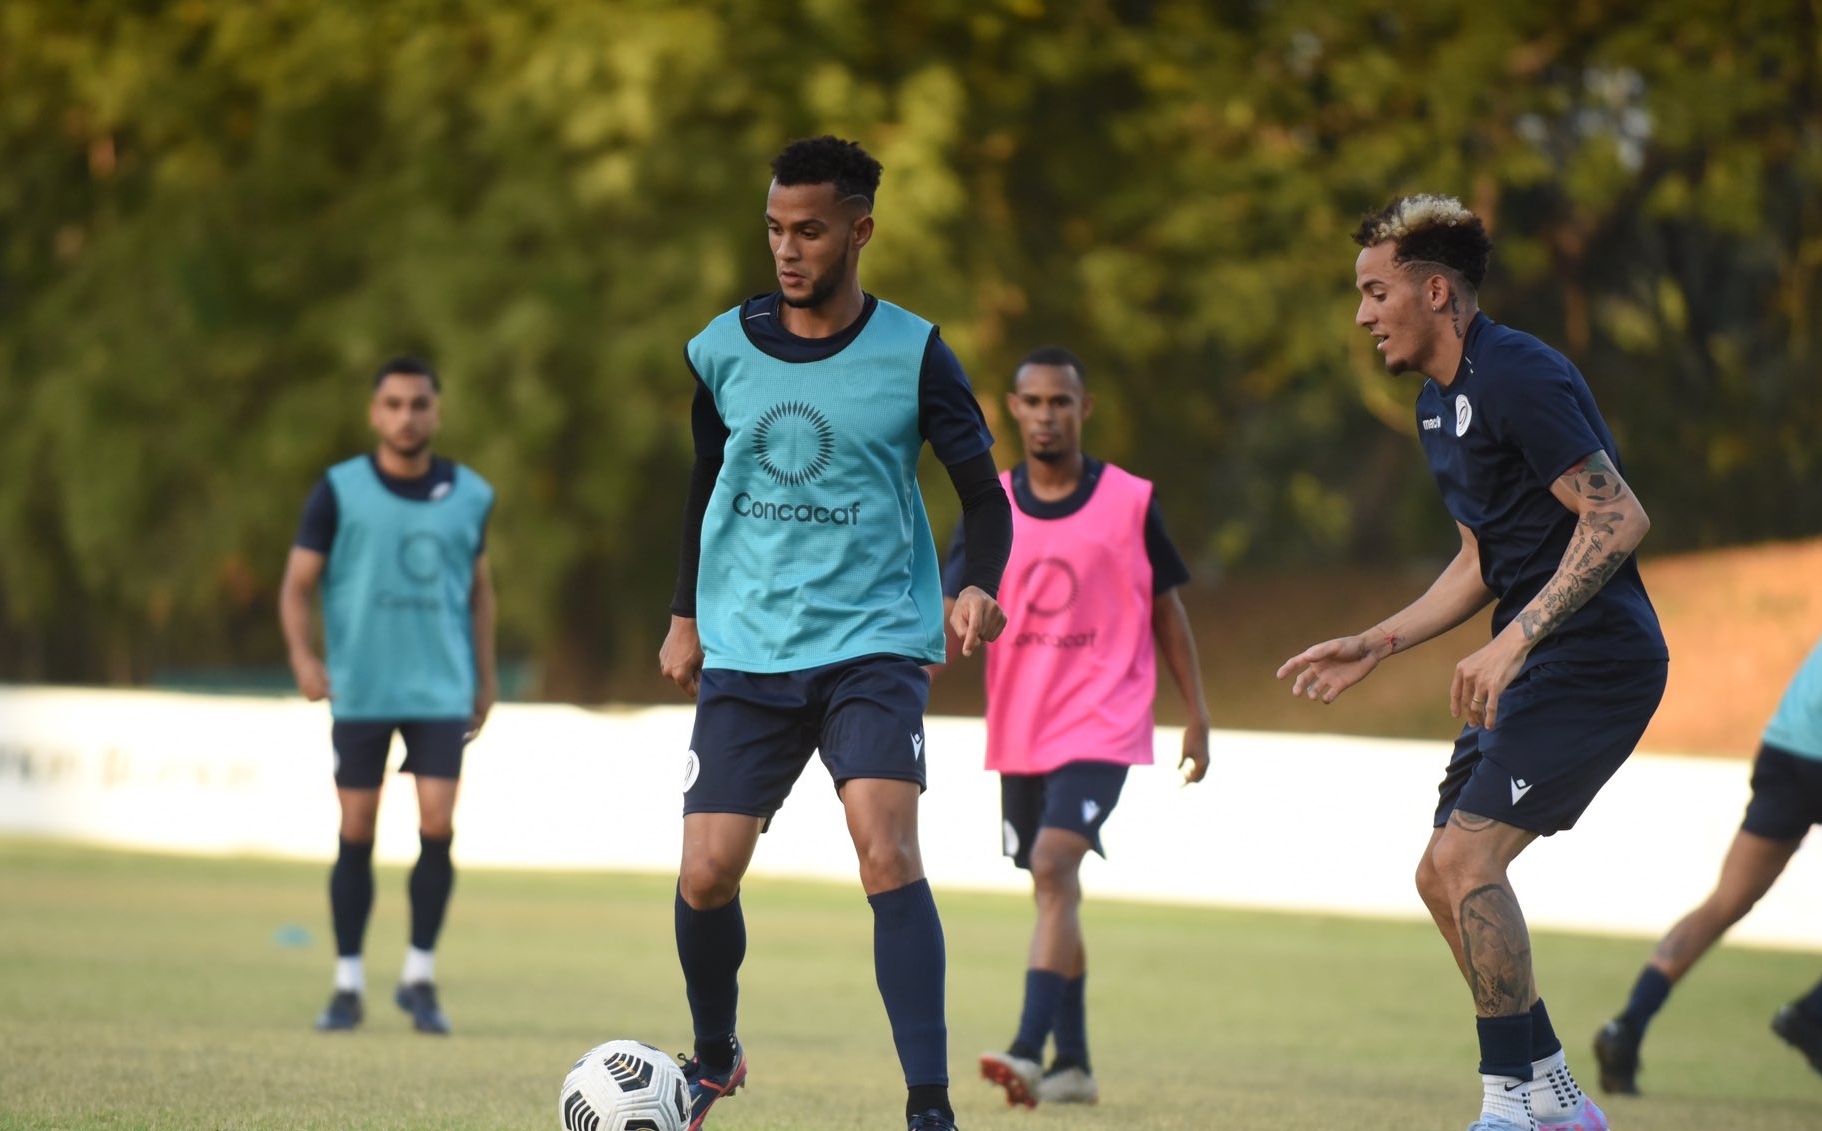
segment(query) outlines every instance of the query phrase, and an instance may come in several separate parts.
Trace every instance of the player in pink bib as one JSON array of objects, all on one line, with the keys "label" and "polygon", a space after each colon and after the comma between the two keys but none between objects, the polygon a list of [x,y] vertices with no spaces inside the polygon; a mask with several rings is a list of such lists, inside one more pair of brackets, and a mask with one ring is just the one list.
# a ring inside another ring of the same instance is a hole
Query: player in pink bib
[{"label": "player in pink bib", "polygon": [[[1188,712],[1181,762],[1186,782],[1200,781],[1207,769],[1209,717],[1189,621],[1176,591],[1189,574],[1165,531],[1149,482],[1081,452],[1080,431],[1092,408],[1079,358],[1055,347],[1036,350],[1019,365],[1007,405],[1020,430],[1025,459],[1001,478],[1013,503],[1014,544],[999,592],[1008,627],[986,653],[987,769],[1001,773],[1004,852],[1032,874],[1037,910],[1019,1029],[1008,1050],[981,1056],[982,1076],[1006,1089],[1008,1103],[1093,1102],[1099,1097],[1088,1056],[1085,1026],[1085,951],[1079,918],[1081,862],[1090,849],[1101,853],[1100,829],[1117,803],[1129,766],[1152,764],[1156,653],[1161,651]],[[958,527],[945,572],[945,593],[953,595],[966,567],[966,545]],[[1041,1065],[1045,1043],[1054,1036],[1056,1054],[1047,1072]]]}]

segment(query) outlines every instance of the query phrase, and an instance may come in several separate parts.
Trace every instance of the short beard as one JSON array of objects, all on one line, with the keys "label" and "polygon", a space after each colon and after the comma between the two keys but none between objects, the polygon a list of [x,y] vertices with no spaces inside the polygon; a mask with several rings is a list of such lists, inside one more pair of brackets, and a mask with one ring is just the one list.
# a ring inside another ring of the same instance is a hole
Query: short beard
[{"label": "short beard", "polygon": [[388,440],[382,440],[383,446],[402,458],[415,459],[429,449],[431,442],[428,438],[411,447],[406,447]]},{"label": "short beard", "polygon": [[1047,464],[1060,463],[1066,459],[1066,453],[1055,450],[1041,450],[1032,453],[1032,458]]},{"label": "short beard", "polygon": [[781,293],[785,304],[795,309],[813,309],[824,305],[847,280],[848,276],[846,261],[842,260],[814,285],[809,295],[802,300],[794,300],[787,294]]}]

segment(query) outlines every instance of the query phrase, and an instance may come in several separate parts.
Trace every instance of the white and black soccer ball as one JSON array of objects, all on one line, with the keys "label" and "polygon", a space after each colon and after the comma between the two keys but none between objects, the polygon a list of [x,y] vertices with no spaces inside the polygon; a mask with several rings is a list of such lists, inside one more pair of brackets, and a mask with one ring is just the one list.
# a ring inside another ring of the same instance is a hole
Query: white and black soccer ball
[{"label": "white and black soccer ball", "polygon": [[561,1131],[684,1131],[690,1120],[689,1092],[682,1071],[674,1059],[654,1047],[635,1040],[613,1040],[593,1048],[576,1061],[562,1085],[559,1110]]}]

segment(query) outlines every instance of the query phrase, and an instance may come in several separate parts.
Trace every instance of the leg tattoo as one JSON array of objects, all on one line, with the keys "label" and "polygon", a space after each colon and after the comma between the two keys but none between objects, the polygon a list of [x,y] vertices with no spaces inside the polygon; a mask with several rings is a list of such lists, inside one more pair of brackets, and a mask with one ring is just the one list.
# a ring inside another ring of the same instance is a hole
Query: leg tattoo
[{"label": "leg tattoo", "polygon": [[1487,884],[1471,892],[1460,902],[1459,919],[1464,964],[1468,967],[1477,1013],[1484,1017],[1502,1017],[1528,1012],[1535,997],[1529,934],[1516,899],[1503,884]]}]

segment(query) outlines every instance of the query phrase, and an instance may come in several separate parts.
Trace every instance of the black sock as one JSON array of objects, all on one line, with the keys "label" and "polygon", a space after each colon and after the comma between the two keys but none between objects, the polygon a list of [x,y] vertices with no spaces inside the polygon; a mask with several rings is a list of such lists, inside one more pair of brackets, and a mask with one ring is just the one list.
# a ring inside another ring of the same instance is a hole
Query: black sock
[{"label": "black sock", "polygon": [[906,1120],[932,1110],[940,1111],[945,1118],[954,1120],[954,1113],[949,1100],[949,1090],[947,1084],[921,1084],[909,1086],[906,1108]]},{"label": "black sock", "polygon": [[332,869],[329,888],[332,917],[339,957],[359,957],[363,950],[364,934],[373,904],[374,894],[372,863],[373,842],[353,842],[343,839],[339,843],[338,855]]},{"label": "black sock", "polygon": [[945,1007],[946,958],[941,924],[928,882],[921,879],[903,887],[867,897],[874,912],[874,950],[876,981],[884,1004],[907,1086],[936,1085],[946,1088],[948,1082]]},{"label": "black sock", "polygon": [[1085,1024],[1085,973],[1068,981],[1058,1005],[1053,1025],[1053,1038],[1055,1046],[1055,1057],[1051,1066],[1052,1070],[1074,1067],[1091,1072]]},{"label": "black sock", "polygon": [[1541,996],[1529,1011],[1532,1020],[1531,1039],[1531,1061],[1536,1062],[1552,1056],[1563,1049],[1562,1043],[1555,1033]]},{"label": "black sock", "polygon": [[709,1070],[723,1073],[734,1066],[733,1044],[738,996],[738,972],[746,953],[747,937],[739,896],[720,908],[698,910],[689,906],[678,890],[674,907],[676,943],[694,1026],[697,1055]]},{"label": "black sock", "polygon": [[430,951],[435,949],[453,888],[454,872],[451,856],[452,837],[434,838],[420,833],[421,852],[408,881],[411,910],[411,946],[419,950]]},{"label": "black sock", "polygon": [[1061,973],[1029,968],[1026,972],[1023,1005],[1018,1031],[1009,1049],[1011,1055],[1033,1061],[1041,1061],[1046,1042],[1050,1034],[1059,1003],[1066,989],[1067,979]]},{"label": "black sock", "polygon": [[1627,1006],[1617,1019],[1629,1029],[1635,1036],[1642,1037],[1651,1020],[1664,1004],[1672,988],[1670,980],[1654,966],[1646,965],[1636,980]]},{"label": "black sock", "polygon": [[1805,997],[1796,1001],[1796,1008],[1811,1021],[1822,1025],[1822,982],[1818,982]]},{"label": "black sock", "polygon": [[1477,1027],[1481,1052],[1480,1072],[1484,1075],[1511,1077],[1529,1081],[1532,1077],[1530,1050],[1532,1021],[1530,1012],[1515,1015],[1496,1017],[1477,1017]]}]

